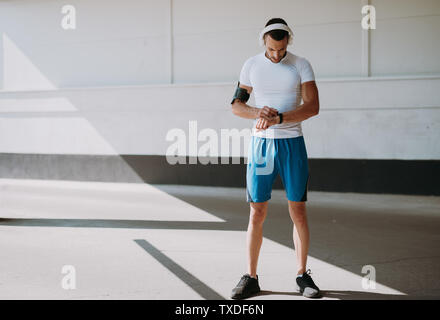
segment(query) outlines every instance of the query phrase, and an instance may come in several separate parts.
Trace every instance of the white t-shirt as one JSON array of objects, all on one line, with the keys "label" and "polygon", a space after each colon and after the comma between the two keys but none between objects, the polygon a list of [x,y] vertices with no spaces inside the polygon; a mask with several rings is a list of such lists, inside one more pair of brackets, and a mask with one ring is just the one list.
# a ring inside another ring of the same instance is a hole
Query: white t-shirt
[{"label": "white t-shirt", "polygon": [[[240,83],[253,88],[253,92],[255,99],[256,107],[261,108],[267,105],[268,106],[276,109],[281,113],[293,110],[300,105],[302,100],[301,93],[301,83],[315,80],[313,69],[310,64],[305,58],[297,56],[287,51],[285,56],[279,63],[273,63],[270,59],[266,57],[264,52],[249,58],[245,61],[240,74]],[[302,136],[302,131],[301,122],[293,122],[278,124],[272,126],[266,130],[256,131],[255,127],[257,119],[253,123],[252,135],[261,137],[274,138],[288,138]]]}]

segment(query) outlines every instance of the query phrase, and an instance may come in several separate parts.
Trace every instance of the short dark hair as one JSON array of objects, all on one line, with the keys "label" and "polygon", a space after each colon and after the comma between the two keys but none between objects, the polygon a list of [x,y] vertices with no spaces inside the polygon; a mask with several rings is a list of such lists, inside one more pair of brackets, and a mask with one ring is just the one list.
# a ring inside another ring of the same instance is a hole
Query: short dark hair
[{"label": "short dark hair", "polygon": [[[263,38],[268,34],[271,38],[277,41],[280,41],[289,36],[288,32],[284,30],[273,30],[264,34]],[[266,23],[265,27],[270,26],[268,25],[279,23],[284,24],[287,26],[288,26],[285,20],[281,18],[272,18]]]}]

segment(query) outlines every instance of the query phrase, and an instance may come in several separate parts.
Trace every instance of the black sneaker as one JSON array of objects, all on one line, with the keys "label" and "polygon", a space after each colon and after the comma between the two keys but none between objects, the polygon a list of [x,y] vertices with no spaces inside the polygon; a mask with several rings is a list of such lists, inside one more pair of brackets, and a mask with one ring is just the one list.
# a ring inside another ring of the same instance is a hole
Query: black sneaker
[{"label": "black sneaker", "polygon": [[260,292],[260,288],[258,282],[258,276],[257,274],[257,279],[253,278],[248,274],[244,274],[246,275],[243,275],[236,287],[232,290],[231,297],[233,299],[242,299],[247,298],[255,294]]},{"label": "black sneaker", "polygon": [[318,287],[317,287],[309,274],[311,274],[311,270],[309,269],[301,276],[296,277],[297,289],[298,291],[303,294],[304,297],[311,298],[315,298],[320,296],[320,291]]}]

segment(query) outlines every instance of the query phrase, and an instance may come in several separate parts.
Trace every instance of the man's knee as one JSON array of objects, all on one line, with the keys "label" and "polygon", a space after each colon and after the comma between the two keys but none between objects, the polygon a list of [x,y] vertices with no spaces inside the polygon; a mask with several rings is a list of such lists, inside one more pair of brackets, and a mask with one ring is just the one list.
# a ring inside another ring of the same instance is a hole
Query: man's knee
[{"label": "man's knee", "polygon": [[289,201],[289,211],[291,218],[294,223],[304,223],[307,221],[306,212],[306,202],[299,202]]},{"label": "man's knee", "polygon": [[250,222],[253,224],[262,224],[264,221],[266,217],[267,213],[267,203],[258,204],[254,203],[252,205],[251,203],[250,218]]}]

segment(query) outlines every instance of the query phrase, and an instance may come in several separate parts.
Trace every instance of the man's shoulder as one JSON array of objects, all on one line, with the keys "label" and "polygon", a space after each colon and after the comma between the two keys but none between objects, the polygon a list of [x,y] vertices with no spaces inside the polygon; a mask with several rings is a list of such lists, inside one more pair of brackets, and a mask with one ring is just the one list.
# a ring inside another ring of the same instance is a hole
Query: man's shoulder
[{"label": "man's shoulder", "polygon": [[288,61],[292,64],[296,66],[301,66],[301,67],[305,64],[309,64],[309,62],[306,58],[292,53],[288,51]]}]

